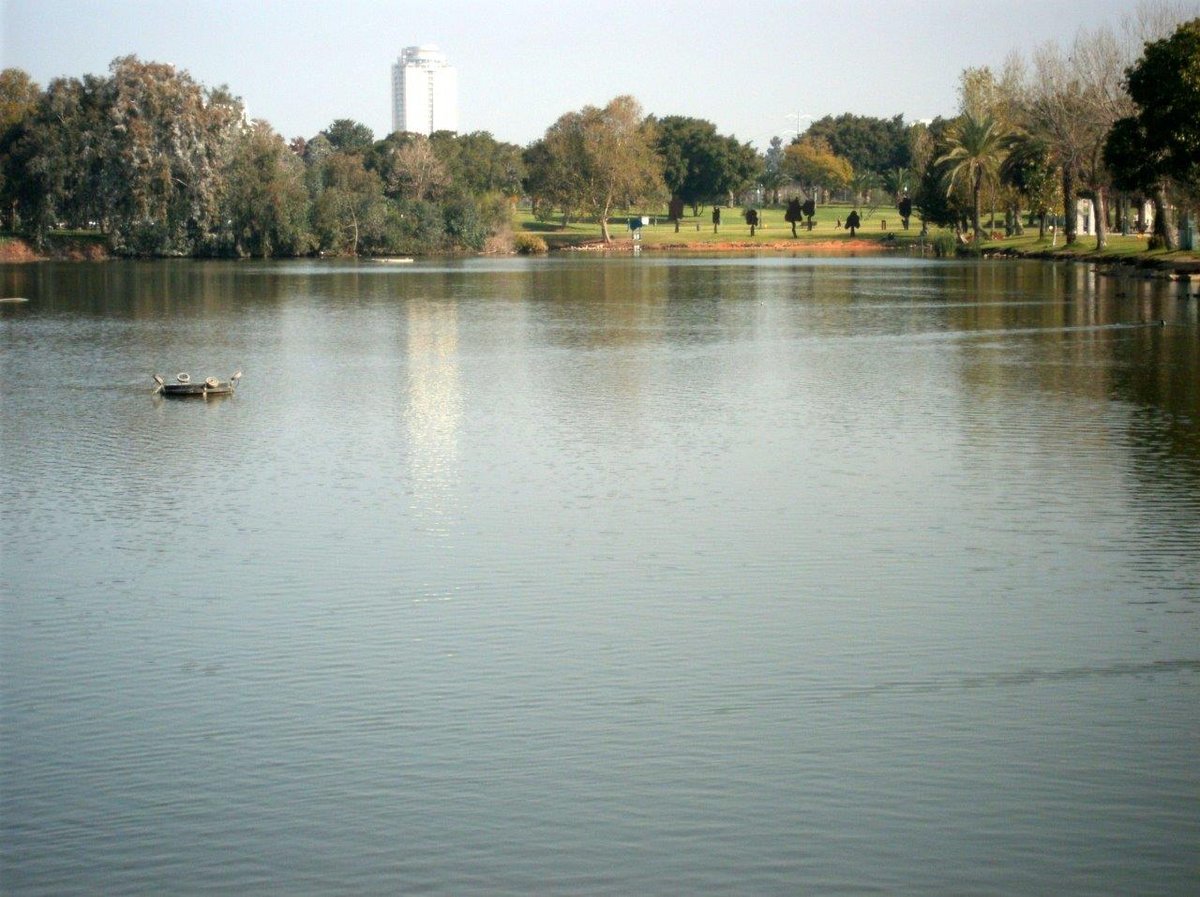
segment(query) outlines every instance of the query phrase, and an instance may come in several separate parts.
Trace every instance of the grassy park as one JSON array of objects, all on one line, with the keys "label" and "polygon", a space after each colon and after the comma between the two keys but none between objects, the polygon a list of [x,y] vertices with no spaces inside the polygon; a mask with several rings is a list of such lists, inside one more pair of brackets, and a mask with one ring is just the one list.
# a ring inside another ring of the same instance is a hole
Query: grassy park
[{"label": "grassy park", "polygon": [[[640,229],[640,243],[645,248],[726,248],[729,243],[754,243],[770,249],[782,242],[795,243],[798,250],[808,246],[830,248],[831,243],[852,243],[850,232],[839,226],[853,208],[847,204],[818,206],[811,232],[805,224],[797,224],[797,237],[793,240],[790,224],[784,220],[784,207],[756,207],[761,219],[753,237],[740,207],[722,207],[720,228],[714,233],[710,207],[701,208],[699,216],[693,217],[690,209],[686,209],[677,232],[665,209],[627,211],[611,217],[609,227],[617,248],[632,242],[627,220],[634,216],[646,216],[651,222]],[[546,221],[536,219],[527,208],[519,208],[514,219],[514,230],[540,236],[552,250],[600,243],[599,223],[594,219],[573,219],[564,228],[561,219]],[[921,227],[916,218],[910,219],[910,230],[904,231],[896,210],[881,208],[869,217],[862,209],[863,226],[857,231],[854,243],[861,248],[860,242],[878,243],[882,248],[890,243],[916,242]],[[895,241],[885,239],[890,232]],[[933,228],[931,236],[940,230]]]},{"label": "grassy park", "polygon": [[1024,235],[984,242],[984,251],[1017,255],[1146,265],[1152,267],[1188,269],[1200,264],[1200,252],[1180,250],[1149,249],[1146,236],[1124,236],[1119,233],[1108,235],[1106,248],[1102,251],[1096,250],[1094,235],[1083,235],[1075,244],[1065,245],[1061,233],[1056,241],[1049,235],[1039,239],[1037,228],[1027,230]]},{"label": "grassy park", "polygon": [[[649,250],[727,251],[732,250],[795,251],[864,251],[908,248],[920,242],[920,221],[911,218],[909,230],[904,230],[895,208],[881,206],[871,214],[860,210],[863,225],[854,238],[841,226],[852,207],[846,203],[818,206],[812,230],[798,224],[796,238],[791,237],[791,225],[784,220],[784,207],[758,208],[761,221],[752,238],[740,208],[722,208],[722,222],[716,234],[711,223],[711,207],[705,208],[694,218],[688,208],[677,231],[664,209],[623,212],[610,218],[610,230],[614,241],[609,248],[617,252],[630,249],[634,243],[626,221],[634,215],[643,215],[651,221],[640,229],[640,246]],[[1200,265],[1200,252],[1150,250],[1145,237],[1109,233],[1105,251],[1096,251],[1094,235],[1080,235],[1075,243],[1066,245],[1062,234],[1040,238],[1036,226],[1027,227],[1023,235],[983,241],[983,254],[1060,258],[1066,260],[1137,264],[1155,268],[1186,270]],[[519,208],[514,217],[514,231],[539,236],[550,250],[603,247],[597,220],[574,219],[564,226],[561,221],[537,220],[527,208]],[[939,244],[953,253],[953,230],[931,226],[924,241],[930,248]]]}]

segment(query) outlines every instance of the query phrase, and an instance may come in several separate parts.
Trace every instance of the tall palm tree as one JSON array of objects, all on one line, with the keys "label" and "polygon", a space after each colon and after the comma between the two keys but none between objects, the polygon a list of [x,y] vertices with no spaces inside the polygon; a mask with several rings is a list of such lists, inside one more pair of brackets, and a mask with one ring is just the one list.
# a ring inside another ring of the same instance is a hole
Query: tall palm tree
[{"label": "tall palm tree", "polygon": [[980,221],[981,195],[984,182],[996,182],[1001,165],[1008,153],[1011,142],[1011,134],[1005,126],[988,114],[978,118],[966,113],[947,133],[948,151],[935,161],[944,168],[948,194],[958,182],[966,182],[971,191],[973,200],[973,226],[976,247],[981,244],[982,232]]},{"label": "tall palm tree", "polygon": [[781,189],[787,185],[789,178],[780,168],[764,168],[757,181],[764,191],[764,202],[779,206],[779,196]]},{"label": "tall palm tree", "polygon": [[880,178],[876,172],[868,170],[861,170],[853,173],[849,183],[849,188],[853,197],[853,204],[858,205],[860,201],[866,206],[870,207],[868,217],[875,208],[870,205],[871,199],[870,194],[880,186]]},{"label": "tall palm tree", "polygon": [[883,186],[892,195],[894,202],[899,203],[904,196],[909,194],[913,184],[913,174],[908,168],[900,166],[886,170],[883,174]]}]

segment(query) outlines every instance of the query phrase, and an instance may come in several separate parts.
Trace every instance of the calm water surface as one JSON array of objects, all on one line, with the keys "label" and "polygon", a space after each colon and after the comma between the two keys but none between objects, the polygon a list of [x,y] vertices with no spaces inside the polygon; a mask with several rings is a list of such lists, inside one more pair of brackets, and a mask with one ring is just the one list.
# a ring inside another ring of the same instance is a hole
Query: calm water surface
[{"label": "calm water surface", "polygon": [[[0,304],[0,891],[10,895],[230,894],[639,895],[729,894],[1192,895],[1200,888],[1200,303],[1173,284],[1101,276],[1086,266],[867,259],[645,258],[462,261],[399,266],[335,263],[136,263],[0,266],[0,294],[30,301]],[[152,396],[151,374],[225,377],[241,367],[246,377],[232,400],[179,402]]]}]

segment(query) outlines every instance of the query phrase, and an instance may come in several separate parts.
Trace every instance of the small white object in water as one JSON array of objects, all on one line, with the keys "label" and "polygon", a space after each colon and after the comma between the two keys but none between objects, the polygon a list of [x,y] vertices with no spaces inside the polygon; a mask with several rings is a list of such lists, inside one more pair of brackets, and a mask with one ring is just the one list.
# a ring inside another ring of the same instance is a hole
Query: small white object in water
[{"label": "small white object in water", "polygon": [[29,302],[28,298],[24,297],[0,297],[0,302],[13,303],[20,303]]}]

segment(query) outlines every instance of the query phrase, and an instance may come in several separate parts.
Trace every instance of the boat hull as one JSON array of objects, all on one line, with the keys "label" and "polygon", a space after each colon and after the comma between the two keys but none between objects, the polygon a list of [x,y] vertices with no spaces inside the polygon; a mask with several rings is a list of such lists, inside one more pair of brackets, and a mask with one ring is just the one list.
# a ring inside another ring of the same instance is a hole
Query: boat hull
[{"label": "boat hull", "polygon": [[163,376],[156,374],[152,377],[157,385],[155,393],[175,398],[203,398],[233,395],[242,376],[240,369],[225,382],[213,377],[208,377],[201,381],[193,382],[186,372],[179,373],[176,377],[176,382],[167,383]]},{"label": "boat hull", "polygon": [[219,382],[215,388],[204,383],[170,384],[163,385],[160,391],[162,395],[175,398],[205,398],[213,396],[221,396],[232,395],[236,389],[236,384],[229,382]]}]

